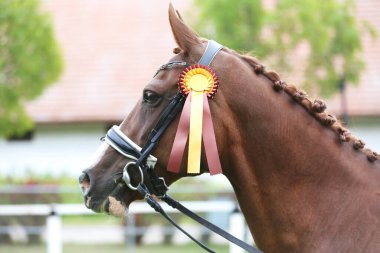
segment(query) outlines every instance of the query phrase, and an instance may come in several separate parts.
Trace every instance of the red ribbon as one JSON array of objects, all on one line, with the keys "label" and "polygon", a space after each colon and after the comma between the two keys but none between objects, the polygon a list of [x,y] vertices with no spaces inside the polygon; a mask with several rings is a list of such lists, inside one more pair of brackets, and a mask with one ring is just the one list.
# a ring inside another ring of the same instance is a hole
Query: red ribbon
[{"label": "red ribbon", "polygon": [[[179,173],[183,157],[189,134],[190,122],[190,112],[191,92],[187,97],[181,114],[177,131],[174,141],[169,159],[167,168],[169,172]],[[202,134],[204,147],[208,166],[210,174],[214,175],[222,173],[222,169],[218,153],[216,142],[214,129],[210,110],[208,102],[207,94],[204,92],[203,99],[203,115]]]},{"label": "red ribbon", "polygon": [[216,142],[214,129],[211,114],[206,92],[203,96],[203,125],[202,134],[208,166],[210,174],[214,175],[222,173],[222,169],[218,153]]},{"label": "red ribbon", "polygon": [[177,131],[172,148],[168,163],[167,170],[175,173],[179,173],[181,164],[189,133],[190,123],[190,110],[191,92],[187,97],[181,114]]}]

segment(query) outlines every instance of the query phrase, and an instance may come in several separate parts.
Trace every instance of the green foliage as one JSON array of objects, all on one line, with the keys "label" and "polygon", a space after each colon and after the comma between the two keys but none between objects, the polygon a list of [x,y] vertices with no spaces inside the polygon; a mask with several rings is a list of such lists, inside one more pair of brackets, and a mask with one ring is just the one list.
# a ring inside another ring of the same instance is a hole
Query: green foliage
[{"label": "green foliage", "polygon": [[[355,15],[355,4],[353,0],[280,0],[274,1],[274,6],[266,9],[262,6],[265,1],[259,0],[240,0],[236,1],[222,0],[196,0],[200,13],[197,26],[202,35],[214,38],[227,46],[240,51],[254,51],[259,58],[263,58],[281,72],[303,71],[304,79],[303,84],[305,88],[324,96],[330,95],[337,91],[339,81],[343,76],[349,83],[358,84],[360,72],[364,69],[364,63],[361,57],[362,48],[361,41],[361,32],[369,32],[373,37],[375,34],[374,30],[367,22],[359,23]],[[307,55],[301,62],[295,62],[294,57],[301,51]]]},{"label": "green foliage", "polygon": [[61,53],[58,45],[55,39],[50,18],[48,15],[40,10],[40,2],[37,0],[0,0],[0,136],[20,135],[33,126],[32,120],[29,118],[24,109],[24,103],[39,96],[46,87],[57,80],[62,71],[63,65]]}]

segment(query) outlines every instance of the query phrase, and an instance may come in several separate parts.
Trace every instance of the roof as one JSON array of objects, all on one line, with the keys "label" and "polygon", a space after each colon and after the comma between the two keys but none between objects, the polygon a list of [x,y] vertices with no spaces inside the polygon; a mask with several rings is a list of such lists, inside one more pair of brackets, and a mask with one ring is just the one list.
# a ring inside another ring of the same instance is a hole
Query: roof
[{"label": "roof", "polygon": [[[142,90],[159,66],[168,61],[175,44],[168,20],[168,11],[169,1],[134,1],[112,0],[108,1],[98,0],[55,0],[53,1],[44,1],[44,8],[52,15],[56,36],[64,55],[65,69],[59,81],[45,90],[43,94],[38,99],[27,104],[27,111],[34,121],[41,123],[52,122],[87,122],[106,121],[110,122],[122,120],[132,108],[141,94]],[[186,9],[189,1],[173,1],[177,9]]]},{"label": "roof", "polygon": [[[56,0],[54,1],[44,1],[44,8],[52,14],[56,36],[62,48],[65,64],[65,70],[59,81],[47,89],[38,99],[27,104],[27,111],[37,123],[55,122],[112,122],[122,120],[132,108],[141,94],[143,88],[157,68],[168,60],[175,44],[169,25],[167,12],[169,1],[134,1],[112,0],[108,1],[98,0]],[[364,57],[367,67],[362,76],[360,86],[348,88],[347,97],[348,103],[348,111],[350,115],[380,115],[380,99],[376,98],[380,95],[380,40],[373,41],[370,36],[363,37]],[[364,18],[372,23],[379,33],[380,21],[380,1],[376,0],[357,1],[359,18]],[[191,0],[174,1],[174,6],[183,13],[190,9]],[[328,102],[329,112],[338,113],[340,108],[339,95]]]}]

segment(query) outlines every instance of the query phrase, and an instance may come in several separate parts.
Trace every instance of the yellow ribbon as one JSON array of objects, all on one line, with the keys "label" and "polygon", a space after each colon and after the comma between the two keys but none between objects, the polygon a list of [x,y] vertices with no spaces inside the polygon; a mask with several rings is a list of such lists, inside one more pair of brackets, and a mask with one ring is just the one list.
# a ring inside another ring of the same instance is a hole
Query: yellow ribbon
[{"label": "yellow ribbon", "polygon": [[[190,120],[189,133],[188,156],[187,173],[196,174],[200,173],[201,154],[202,142],[203,117],[204,105],[204,93],[211,96],[214,95],[217,88],[216,85],[216,77],[210,72],[211,70],[199,65],[191,66],[183,72],[180,79],[179,84],[181,91],[185,94],[192,94],[187,99],[191,98],[190,105]],[[174,163],[174,167],[178,167],[178,164]],[[181,159],[173,159],[178,162]]]},{"label": "yellow ribbon", "polygon": [[191,90],[191,101],[190,124],[189,138],[188,161],[188,173],[200,173],[200,169],[202,136],[203,110],[203,94],[207,89],[209,85],[209,79],[207,75],[207,71],[203,69],[194,69],[192,73],[189,76],[188,82],[188,86]]},{"label": "yellow ribbon", "polygon": [[201,148],[202,138],[203,109],[203,92],[196,91],[192,90],[191,93],[191,101],[190,124],[189,138],[188,161],[188,173],[200,173]]}]

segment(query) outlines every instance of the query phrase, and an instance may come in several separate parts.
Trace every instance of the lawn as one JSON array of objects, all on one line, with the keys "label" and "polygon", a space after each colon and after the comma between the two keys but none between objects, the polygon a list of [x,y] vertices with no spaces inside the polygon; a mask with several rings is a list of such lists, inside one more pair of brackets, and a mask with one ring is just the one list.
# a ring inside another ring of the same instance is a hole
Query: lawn
[{"label": "lawn", "polygon": [[[91,245],[85,244],[65,244],[63,247],[63,253],[82,253],[86,252],[97,253],[176,253],[180,252],[183,253],[206,252],[195,244],[191,243],[192,244],[180,245],[148,245],[140,246],[136,247],[136,250],[130,249],[129,250],[125,244],[107,244],[99,245],[95,244]],[[18,245],[0,245],[0,253],[41,253],[46,252],[46,245],[42,244],[34,245],[24,245],[20,244]],[[211,245],[211,249],[218,253],[229,252],[229,246],[225,244],[226,245]]]}]

